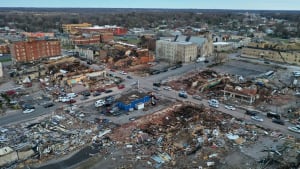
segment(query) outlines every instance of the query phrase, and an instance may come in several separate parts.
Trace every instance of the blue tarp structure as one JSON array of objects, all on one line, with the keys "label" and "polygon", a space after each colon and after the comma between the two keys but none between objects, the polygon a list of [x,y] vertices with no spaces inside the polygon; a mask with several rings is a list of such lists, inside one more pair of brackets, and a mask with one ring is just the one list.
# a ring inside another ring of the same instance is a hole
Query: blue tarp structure
[{"label": "blue tarp structure", "polygon": [[122,110],[129,111],[131,108],[134,109],[136,104],[149,102],[150,100],[150,96],[145,96],[145,97],[131,101],[129,104],[126,104],[122,102],[117,102],[117,107]]}]

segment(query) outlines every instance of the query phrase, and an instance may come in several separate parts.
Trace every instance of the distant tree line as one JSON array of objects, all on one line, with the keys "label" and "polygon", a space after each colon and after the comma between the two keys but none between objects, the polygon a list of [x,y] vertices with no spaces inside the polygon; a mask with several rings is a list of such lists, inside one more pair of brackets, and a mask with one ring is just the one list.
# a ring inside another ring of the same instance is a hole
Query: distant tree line
[{"label": "distant tree line", "polygon": [[226,23],[229,18],[225,15],[220,13],[216,14],[211,13],[207,14],[199,14],[191,12],[140,12],[118,13],[77,13],[39,12],[0,12],[0,27],[7,26],[33,32],[38,31],[50,31],[54,29],[57,29],[61,31],[61,24],[78,23],[87,22],[91,23],[95,25],[116,25],[123,26],[128,28],[139,27],[150,28],[154,28],[160,25],[168,25],[168,28],[176,28],[186,26],[202,27],[205,23],[211,25],[218,24],[222,22]]},{"label": "distant tree line", "polygon": [[[149,28],[155,28],[161,25],[167,25],[167,28],[176,28],[189,26],[198,28],[207,26],[211,29],[221,29],[238,31],[241,29],[246,29],[245,25],[255,27],[259,25],[259,21],[248,20],[244,21],[246,17],[243,13],[247,11],[208,10],[197,10],[193,9],[189,10],[169,9],[99,9],[74,9],[70,8],[66,9],[38,8],[20,8],[16,9],[4,8],[0,8],[0,27],[7,26],[13,28],[31,32],[44,31],[46,32],[55,30],[61,32],[62,32],[61,25],[64,24],[80,23],[85,22],[91,23],[94,25],[116,25],[128,28],[138,27]],[[284,19],[295,23],[298,30],[295,32],[291,32],[284,30],[284,25],[276,24],[275,36],[300,36],[300,18],[298,12],[285,12],[277,13],[263,12],[262,10],[261,15],[270,18]],[[265,27],[259,27],[262,31]]]}]

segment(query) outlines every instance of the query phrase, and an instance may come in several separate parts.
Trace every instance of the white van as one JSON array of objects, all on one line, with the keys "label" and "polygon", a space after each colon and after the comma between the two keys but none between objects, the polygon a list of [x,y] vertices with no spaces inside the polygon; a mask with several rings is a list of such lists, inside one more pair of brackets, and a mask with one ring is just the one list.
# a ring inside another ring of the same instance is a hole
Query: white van
[{"label": "white van", "polygon": [[68,96],[66,97],[73,98],[77,97],[77,94],[75,93],[67,93],[66,95]]},{"label": "white van", "polygon": [[103,100],[97,100],[95,103],[95,107],[100,107],[104,105],[105,103],[105,101]]},{"label": "white van", "polygon": [[205,60],[205,57],[198,57],[196,61],[197,63],[202,62],[206,61]]}]

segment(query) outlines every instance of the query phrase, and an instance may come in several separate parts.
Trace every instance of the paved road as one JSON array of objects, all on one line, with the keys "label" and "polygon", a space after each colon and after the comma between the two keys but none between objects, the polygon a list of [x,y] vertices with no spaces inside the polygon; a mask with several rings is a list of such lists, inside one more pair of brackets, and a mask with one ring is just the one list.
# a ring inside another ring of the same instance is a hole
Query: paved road
[{"label": "paved road", "polygon": [[[234,111],[226,109],[225,108],[223,104],[220,104],[220,107],[216,109],[218,110],[231,115],[235,117],[240,119],[244,119],[246,123],[252,123],[260,125],[266,128],[277,130],[278,130],[284,133],[292,135],[298,138],[300,138],[300,134],[295,133],[290,131],[287,129],[288,125],[283,126],[273,123],[271,119],[267,118],[266,117],[265,119],[263,115],[260,116],[264,118],[264,122],[259,122],[252,120],[250,116],[246,115],[245,114],[245,110],[239,109],[238,109]],[[194,69],[194,67],[189,65],[186,65],[181,68],[175,70],[178,70],[175,72],[167,72],[143,78],[132,75],[133,77],[139,81],[140,87],[141,88],[146,90],[153,91],[153,82],[165,79],[172,76],[173,75],[178,75],[190,71]],[[192,99],[192,96],[188,95],[190,96],[186,99],[178,97],[178,91],[173,91],[175,90],[168,91],[163,89],[160,91],[155,91],[155,93],[158,93],[165,97],[169,98],[170,99],[174,99],[191,102],[197,104],[204,104],[205,106],[209,106],[208,104],[208,100],[203,99],[202,101]],[[200,66],[205,67],[207,67],[204,65],[200,65],[199,63],[198,69]]]},{"label": "paved road", "polygon": [[[126,78],[127,75],[121,75],[116,72],[112,72],[108,70],[107,71],[121,77],[125,78],[125,82],[126,88],[121,90],[114,88],[112,93],[106,94],[102,94],[97,97],[91,97],[87,100],[80,100],[80,97],[76,98],[77,102],[76,104],[84,104],[88,102],[92,102],[96,100],[104,97],[108,95],[114,95],[122,93],[122,91],[125,91],[137,86],[142,89],[149,91],[153,91],[153,82],[165,80],[171,77],[178,76],[190,71],[204,69],[206,66],[206,64],[202,62],[199,63],[194,63],[187,65],[183,65],[183,67],[173,70],[155,75],[150,76],[146,77],[139,77],[132,74],[128,74],[134,78],[132,79],[126,79]],[[6,125],[13,122],[18,122],[35,118],[39,116],[44,115],[50,113],[55,109],[63,105],[67,106],[66,104],[58,103],[54,107],[46,109],[42,107],[37,107],[36,111],[32,113],[28,114],[24,114],[20,111],[5,116],[0,118],[0,125]],[[237,118],[245,119],[246,122],[255,123],[267,128],[276,129],[281,131],[285,133],[293,135],[300,138],[300,135],[287,130],[287,126],[282,126],[271,122],[271,120],[266,118],[264,122],[258,122],[251,120],[249,116],[245,116],[245,111],[240,109],[233,111],[225,109],[222,103],[218,109],[218,110],[231,115]],[[193,99],[189,95],[188,99],[178,98],[178,91],[169,91],[163,90],[159,92],[164,97],[171,99],[177,99],[194,103],[199,104],[203,104],[206,106],[208,106],[207,100],[198,101]],[[138,82],[139,85],[131,85],[135,82]],[[96,69],[97,69],[97,65],[91,65]]]},{"label": "paved road", "polygon": [[4,126],[10,124],[23,122],[28,121],[37,117],[48,114],[52,112],[59,107],[59,105],[55,105],[57,106],[46,108],[45,108],[41,106],[35,106],[35,108],[36,108],[34,112],[26,114],[22,113],[22,110],[11,111],[6,113],[7,114],[1,117],[0,118],[0,126]]}]

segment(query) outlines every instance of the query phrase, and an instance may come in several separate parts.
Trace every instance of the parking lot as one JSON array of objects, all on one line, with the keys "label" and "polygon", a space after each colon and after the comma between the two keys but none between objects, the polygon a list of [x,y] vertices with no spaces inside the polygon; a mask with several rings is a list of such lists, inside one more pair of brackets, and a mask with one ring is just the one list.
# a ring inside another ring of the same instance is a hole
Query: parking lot
[{"label": "parking lot", "polygon": [[273,69],[272,66],[268,65],[253,64],[253,63],[242,61],[235,60],[231,60],[228,62],[224,63],[224,64],[213,67],[214,70],[221,73],[226,73],[236,75],[245,76],[243,77],[251,76],[255,76],[266,72]]}]

